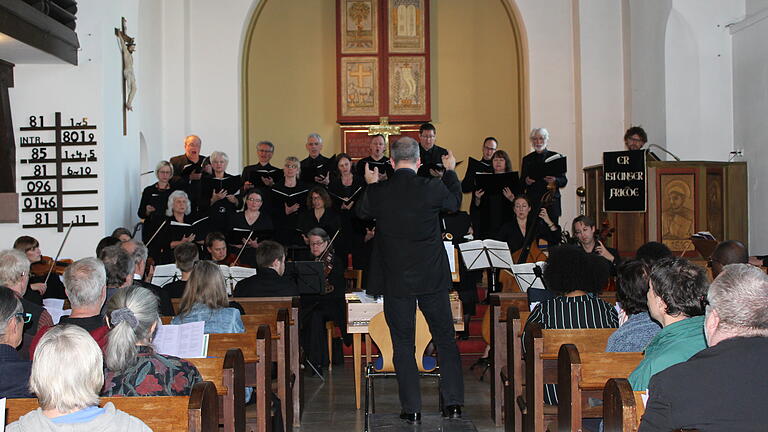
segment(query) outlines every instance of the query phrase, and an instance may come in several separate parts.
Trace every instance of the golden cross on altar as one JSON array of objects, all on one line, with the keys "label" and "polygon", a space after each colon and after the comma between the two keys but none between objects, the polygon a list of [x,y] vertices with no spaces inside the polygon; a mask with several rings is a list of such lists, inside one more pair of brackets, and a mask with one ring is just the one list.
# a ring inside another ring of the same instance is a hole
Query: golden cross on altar
[{"label": "golden cross on altar", "polygon": [[385,143],[389,141],[388,138],[391,135],[400,135],[400,126],[392,125],[388,124],[388,117],[380,117],[380,124],[376,125],[372,125],[369,127],[368,134],[369,136],[376,135],[384,135]]},{"label": "golden cross on altar", "polygon": [[355,72],[350,72],[350,76],[357,79],[357,87],[362,88],[366,87],[364,84],[364,78],[372,76],[372,73],[368,70],[364,69],[362,64],[358,63]]}]

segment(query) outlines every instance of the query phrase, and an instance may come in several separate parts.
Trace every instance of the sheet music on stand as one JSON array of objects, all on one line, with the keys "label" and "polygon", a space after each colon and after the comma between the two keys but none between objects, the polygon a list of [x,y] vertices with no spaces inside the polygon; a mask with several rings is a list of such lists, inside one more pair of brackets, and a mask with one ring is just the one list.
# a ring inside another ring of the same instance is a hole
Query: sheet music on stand
[{"label": "sheet music on stand", "polygon": [[511,270],[519,286],[523,292],[527,292],[528,289],[546,289],[542,278],[537,275],[535,271],[535,267],[541,267],[542,272],[546,265],[547,264],[543,261],[532,263],[515,264],[511,266]]},{"label": "sheet music on stand", "polygon": [[151,283],[158,286],[163,286],[166,284],[181,278],[181,272],[175,264],[156,265]]},{"label": "sheet music on stand", "polygon": [[510,269],[513,262],[507,243],[495,240],[487,239],[483,240],[476,240],[458,244],[462,258],[468,270],[472,270],[492,268],[503,268]]}]

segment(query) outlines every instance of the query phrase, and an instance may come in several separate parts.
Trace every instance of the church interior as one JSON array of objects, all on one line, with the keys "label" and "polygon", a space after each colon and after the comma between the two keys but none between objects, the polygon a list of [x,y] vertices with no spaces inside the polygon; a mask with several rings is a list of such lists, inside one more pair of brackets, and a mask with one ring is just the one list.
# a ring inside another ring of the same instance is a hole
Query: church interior
[{"label": "church interior", "polygon": [[[714,248],[722,241],[736,241],[754,264],[768,254],[768,230],[761,229],[762,215],[768,214],[768,145],[765,143],[765,115],[768,113],[768,0],[7,0],[0,4],[0,236],[9,250],[24,235],[39,243],[41,254],[71,262],[89,257],[116,228],[125,227],[158,266],[178,263],[177,240],[166,233],[182,225],[194,228],[187,214],[219,207],[206,223],[223,223],[224,253],[236,267],[247,259],[261,269],[252,223],[241,230],[249,237],[231,242],[225,221],[256,195],[263,210],[276,205],[282,218],[301,205],[300,223],[283,233],[305,241],[310,262],[327,258],[312,251],[313,227],[300,225],[304,211],[311,215],[313,199],[338,198],[345,211],[354,201],[351,195],[341,199],[329,184],[351,187],[335,167],[324,170],[314,159],[311,140],[329,163],[347,160],[363,195],[368,178],[362,162],[374,137],[383,137],[385,158],[399,136],[410,136],[424,146],[431,129],[435,148],[448,150],[456,162],[458,180],[471,178],[475,162],[485,161],[489,174],[503,149],[506,172],[516,172],[513,182],[498,188],[492,206],[481,210],[482,191],[463,185],[460,210],[499,224],[514,220],[519,202],[514,196],[535,182],[522,158],[540,153],[535,137],[544,138],[546,154],[564,154],[568,162],[559,173],[541,176],[556,192],[556,204],[528,200],[528,209],[544,210],[546,217],[534,218],[559,243],[564,237],[585,248],[580,231],[599,232],[603,236],[587,246],[590,255],[611,256],[609,287],[598,296],[601,302],[616,306],[619,261],[635,261],[636,251],[649,241],[713,276]],[[274,306],[286,315],[258,328],[256,349],[273,362],[245,353],[245,370],[232,383],[255,392],[251,402],[236,396],[219,409],[235,409],[234,420],[214,412],[201,430],[417,430],[395,415],[401,409],[395,379],[377,381],[375,414],[368,418],[368,387],[362,357],[384,352],[368,335],[335,325],[333,320],[319,321],[318,332],[304,334],[303,308],[310,308],[298,296],[280,306],[240,303],[246,335],[257,315]],[[528,348],[526,334],[514,344],[510,332],[521,332],[544,299],[533,301],[510,273],[479,270],[469,275],[467,259],[455,240],[454,289],[466,282],[473,293],[469,314],[466,299],[452,294],[465,384],[464,419],[452,423],[440,417],[437,378],[423,378],[424,420],[418,430],[624,430],[609,417],[627,390],[625,381],[578,391],[577,414],[565,414],[561,391],[544,405],[525,400],[528,365],[519,365]],[[348,234],[338,316],[352,330],[355,314],[348,302],[366,304],[361,289],[370,264],[353,265],[357,252]],[[170,167],[173,178],[185,182],[186,213],[175,223],[175,200],[151,223],[144,194],[159,181],[162,167]],[[609,208],[612,194],[630,193],[624,182],[610,190],[608,176],[610,158],[633,157],[641,194],[631,207]],[[258,166],[267,153],[279,177],[260,177],[261,194],[246,193],[246,166]],[[268,199],[273,181],[289,188],[288,170],[302,168],[293,179],[308,184],[301,202],[280,191],[281,197]],[[561,386],[562,358],[569,353],[559,343],[549,358],[540,351],[550,382]],[[219,238],[200,244],[213,229],[180,241],[197,242],[202,259],[223,263],[211,247]],[[205,179],[231,174],[241,183],[221,196]],[[278,233],[281,222],[272,215],[276,229],[273,240],[285,246],[287,261],[301,261]],[[360,244],[375,242],[375,228],[360,229]],[[561,342],[575,348],[589,345],[575,334]],[[599,404],[581,407],[581,394],[597,395]],[[608,378],[628,378],[634,368],[614,370]],[[28,411],[10,407],[6,425]],[[228,402],[226,391],[204,397]],[[622,357],[616,364],[642,361],[637,357]],[[629,143],[642,138],[642,154]],[[323,350],[316,363],[309,351]],[[43,270],[45,281],[57,273]]]}]

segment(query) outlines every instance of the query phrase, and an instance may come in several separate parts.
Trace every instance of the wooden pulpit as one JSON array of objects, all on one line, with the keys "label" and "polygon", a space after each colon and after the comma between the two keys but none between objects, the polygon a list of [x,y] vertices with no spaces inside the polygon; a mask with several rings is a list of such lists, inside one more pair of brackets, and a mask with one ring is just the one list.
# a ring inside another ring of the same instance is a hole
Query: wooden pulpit
[{"label": "wooden pulpit", "polygon": [[697,232],[708,231],[718,240],[737,240],[748,245],[747,163],[742,162],[670,161],[649,161],[647,165],[646,186],[647,203],[645,212],[631,213],[605,212],[603,205],[603,165],[584,167],[586,193],[583,212],[597,221],[598,226],[606,222],[616,231],[605,243],[619,250],[621,256],[633,257],[638,247],[649,241],[658,241],[664,243],[677,255],[683,255],[690,258],[701,258],[694,248],[689,236]]}]

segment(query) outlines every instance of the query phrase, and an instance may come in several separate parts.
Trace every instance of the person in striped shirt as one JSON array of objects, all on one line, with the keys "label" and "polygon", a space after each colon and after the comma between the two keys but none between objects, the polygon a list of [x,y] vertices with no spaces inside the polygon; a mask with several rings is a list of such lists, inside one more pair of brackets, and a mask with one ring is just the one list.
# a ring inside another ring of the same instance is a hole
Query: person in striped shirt
[{"label": "person in striped shirt", "polygon": [[[598,255],[588,254],[578,247],[570,245],[561,245],[550,251],[543,277],[547,289],[559,294],[555,298],[539,303],[533,308],[525,326],[526,331],[531,323],[538,323],[544,329],[618,328],[618,314],[614,307],[597,296],[606,283],[610,270],[609,263]],[[545,389],[545,403],[557,405],[556,385],[548,384]]]}]

